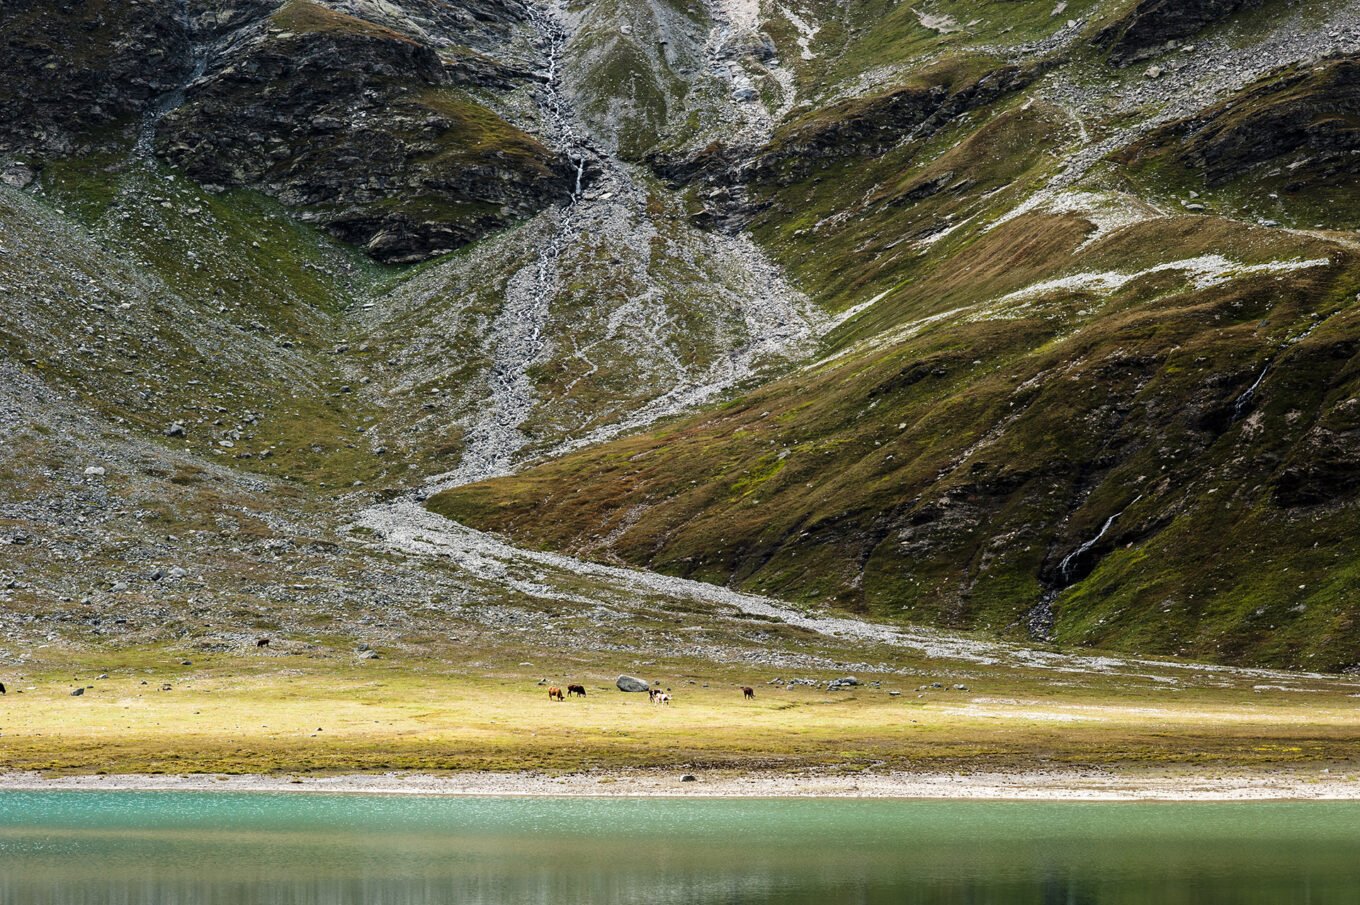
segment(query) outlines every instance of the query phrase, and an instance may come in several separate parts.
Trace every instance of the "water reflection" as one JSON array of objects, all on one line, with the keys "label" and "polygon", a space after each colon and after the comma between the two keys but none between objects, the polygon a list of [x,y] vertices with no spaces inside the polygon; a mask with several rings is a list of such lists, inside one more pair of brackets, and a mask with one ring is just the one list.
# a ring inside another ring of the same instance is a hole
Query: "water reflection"
[{"label": "water reflection", "polygon": [[16,905],[173,905],[339,905],[426,905],[743,903],[944,905],[948,903],[1082,903],[1320,903],[1360,901],[1360,807],[1348,804],[1114,805],[955,802],[565,800],[157,793],[0,793],[0,902]]}]

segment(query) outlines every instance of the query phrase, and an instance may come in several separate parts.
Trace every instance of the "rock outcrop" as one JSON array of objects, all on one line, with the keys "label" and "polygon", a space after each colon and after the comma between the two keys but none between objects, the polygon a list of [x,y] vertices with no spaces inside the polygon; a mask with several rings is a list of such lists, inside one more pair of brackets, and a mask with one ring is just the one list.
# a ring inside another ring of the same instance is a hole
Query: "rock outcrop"
[{"label": "rock outcrop", "polygon": [[1095,39],[1097,46],[1109,48],[1111,61],[1117,65],[1127,65],[1173,47],[1187,37],[1247,6],[1256,4],[1260,0],[1142,0],[1118,20],[1099,31]]},{"label": "rock outcrop", "polygon": [[408,263],[464,245],[565,197],[574,177],[561,156],[458,89],[465,87],[520,90],[533,85],[533,75],[515,54],[487,55],[524,27],[524,6],[514,0],[472,0],[460,5],[414,0],[392,3],[345,0],[327,5],[309,0],[239,0],[196,11],[177,0],[144,0],[122,4],[83,3],[61,8],[26,0],[5,10],[0,34],[0,152],[38,165],[52,158],[131,147],[155,154],[209,187],[250,187],[268,194],[384,263]]},{"label": "rock outcrop", "polygon": [[174,0],[109,3],[93,0],[56,4],[43,0],[9,0],[0,9],[0,154],[48,156],[107,149],[128,143],[139,120],[159,96],[175,88],[192,70],[188,19],[178,14]]},{"label": "rock outcrop", "polygon": [[1226,101],[1190,119],[1181,120],[1151,134],[1124,156],[1128,160],[1169,153],[1184,165],[1202,173],[1208,185],[1219,186],[1260,165],[1298,155],[1298,160],[1288,160],[1290,189],[1295,190],[1353,180],[1360,171],[1360,57],[1333,58],[1318,66],[1290,67],[1264,77]]},{"label": "rock outcrop", "polygon": [[888,91],[835,104],[779,130],[754,163],[752,174],[755,179],[788,182],[804,176],[821,162],[837,158],[878,156],[907,138],[928,136],[962,114],[1030,84],[1042,71],[1041,67],[1008,65],[961,78],[954,71],[926,72],[919,79]]},{"label": "rock outcrop", "polygon": [[258,187],[384,263],[407,263],[457,248],[565,196],[570,185],[567,167],[554,152],[453,87],[434,48],[397,31],[316,5],[294,2],[273,19],[269,32],[189,90],[185,104],[165,118],[157,135],[157,153],[205,185]]},{"label": "rock outcrop", "polygon": [[877,157],[903,142],[930,137],[958,117],[1032,84],[1046,69],[1046,64],[982,65],[974,58],[934,66],[916,74],[910,81],[887,90],[835,103],[793,120],[776,130],[769,143],[759,148],[717,143],[685,157],[658,155],[650,161],[655,170],[675,186],[697,183],[704,185],[705,209],[695,217],[700,223],[723,226],[740,225],[758,210],[747,198],[743,187],[756,183],[789,185],[840,159]]}]

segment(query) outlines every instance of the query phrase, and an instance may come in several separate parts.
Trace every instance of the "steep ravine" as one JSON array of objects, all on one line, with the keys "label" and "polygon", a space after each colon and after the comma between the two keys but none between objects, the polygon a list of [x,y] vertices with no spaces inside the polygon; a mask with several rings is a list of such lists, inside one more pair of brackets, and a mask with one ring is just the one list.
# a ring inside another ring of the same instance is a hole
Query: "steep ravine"
[{"label": "steep ravine", "polygon": [[[657,276],[655,246],[666,239],[649,209],[660,187],[591,134],[570,101],[576,92],[564,81],[584,76],[563,63],[571,19],[559,6],[531,7],[530,17],[547,57],[539,103],[552,143],[578,168],[577,186],[525,230],[548,236],[529,262],[511,275],[485,345],[491,361],[485,380],[485,396],[463,428],[464,448],[457,468],[430,481],[430,490],[441,490],[510,473],[521,459],[551,457],[691,409],[754,376],[761,368],[797,357],[830,322],[793,288],[747,237],[702,232],[686,224],[678,241],[692,260],[722,272],[723,284],[706,288],[717,298],[734,301],[733,329],[718,338],[722,346],[709,365],[696,367],[681,360],[670,348],[679,328],[668,311],[674,289]],[[525,451],[535,442],[524,430],[535,410],[552,402],[539,398],[532,372],[560,350],[553,348],[554,306],[567,291],[563,262],[588,260],[598,246],[614,250],[612,269],[624,272],[636,288],[608,315],[605,334],[578,338],[573,355],[590,368],[566,387],[565,393],[595,374],[592,350],[602,343],[628,342],[636,359],[659,371],[658,392],[635,407],[614,412],[607,422],[551,439],[546,449]]]},{"label": "steep ravine", "polygon": [[457,470],[434,482],[434,488],[459,485],[509,473],[516,457],[527,441],[520,428],[534,406],[534,389],[528,370],[545,350],[544,330],[552,297],[559,281],[558,264],[565,248],[580,239],[578,221],[587,156],[595,156],[578,135],[573,116],[561,92],[561,58],[566,35],[557,7],[540,8],[529,5],[529,16],[548,57],[540,104],[543,123],[547,124],[550,138],[573,164],[576,175],[572,191],[547,214],[553,221],[548,241],[539,251],[536,259],[513,275],[507,283],[503,307],[492,326],[489,342],[493,360],[487,376],[488,402],[465,432],[466,444]]}]

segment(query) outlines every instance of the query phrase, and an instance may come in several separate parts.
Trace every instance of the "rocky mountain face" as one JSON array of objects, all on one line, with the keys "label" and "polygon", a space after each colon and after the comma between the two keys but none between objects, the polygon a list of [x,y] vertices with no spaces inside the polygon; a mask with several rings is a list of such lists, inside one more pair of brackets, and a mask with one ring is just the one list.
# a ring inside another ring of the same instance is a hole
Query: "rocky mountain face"
[{"label": "rocky mountain face", "polygon": [[1042,641],[1324,670],[1357,665],[1360,489],[1360,110],[1360,7],[1352,0],[1097,0],[899,3],[435,0],[81,0],[67,4],[6,3],[0,17],[0,537],[0,598],[10,636],[156,639],[166,632],[219,645],[235,612],[275,631],[311,631],[316,622],[414,624],[442,608],[495,613],[499,632],[526,601],[586,607],[584,591],[535,586],[502,540],[872,615]]},{"label": "rocky mountain face", "polygon": [[193,71],[188,23],[175,13],[174,4],[145,2],[114,4],[95,2],[56,5],[40,1],[7,3],[0,26],[0,73],[6,87],[0,98],[0,146],[7,155],[44,157],[112,147],[129,140],[138,121],[157,99],[179,86]]},{"label": "rocky mountain face", "polygon": [[349,15],[295,0],[274,16],[264,34],[219,60],[219,68],[186,91],[185,100],[156,128],[156,154],[205,185],[259,188],[384,263],[410,263],[449,251],[532,214],[550,200],[570,193],[573,173],[565,160],[457,89],[458,81],[469,85],[530,74],[445,65],[433,46]]},{"label": "rocky mountain face", "polygon": [[1243,176],[1258,175],[1267,178],[1280,175],[1280,166],[1270,173],[1260,172],[1272,163],[1281,164],[1288,173],[1286,191],[1294,195],[1353,184],[1360,152],[1360,60],[1351,55],[1324,59],[1312,65],[1288,67],[1269,73],[1226,101],[1156,131],[1131,150],[1130,160],[1172,155],[1180,165],[1201,173],[1209,187],[1220,187]]},{"label": "rocky mountain face", "polygon": [[11,87],[0,120],[7,124],[5,147],[37,164],[78,151],[112,151],[131,140],[137,153],[156,156],[210,188],[247,187],[265,192],[383,263],[411,263],[451,250],[534,213],[571,190],[575,173],[564,158],[465,93],[463,89],[533,90],[542,54],[513,44],[525,25],[522,5],[483,4],[456,10],[433,4],[325,4],[302,0],[250,0],[197,10],[183,0],[149,0],[125,5],[92,2],[59,7],[36,3],[6,18],[5,33],[11,49],[3,75]]}]

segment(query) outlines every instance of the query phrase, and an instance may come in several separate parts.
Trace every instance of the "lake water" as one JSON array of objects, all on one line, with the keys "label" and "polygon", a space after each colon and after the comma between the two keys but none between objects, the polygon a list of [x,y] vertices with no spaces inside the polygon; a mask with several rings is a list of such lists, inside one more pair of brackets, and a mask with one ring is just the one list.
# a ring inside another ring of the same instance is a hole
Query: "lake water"
[{"label": "lake water", "polygon": [[1342,803],[1126,804],[875,801],[454,798],[341,795],[201,793],[0,792],[0,903],[15,905],[258,905],[551,903],[557,905],[708,903],[898,903],[1157,903],[1163,905],[1221,903],[1360,903],[1360,805]]}]

